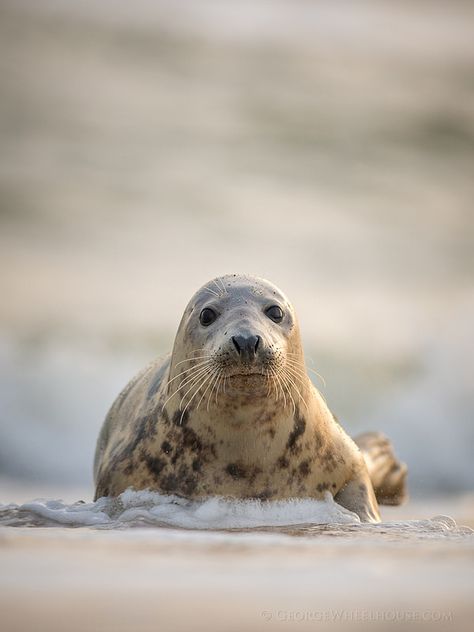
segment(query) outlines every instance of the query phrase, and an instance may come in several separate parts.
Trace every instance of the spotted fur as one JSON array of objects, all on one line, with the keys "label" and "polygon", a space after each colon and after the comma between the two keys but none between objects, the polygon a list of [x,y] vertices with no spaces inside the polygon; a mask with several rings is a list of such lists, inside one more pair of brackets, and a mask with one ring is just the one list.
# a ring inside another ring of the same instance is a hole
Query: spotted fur
[{"label": "spotted fur", "polygon": [[[358,513],[362,520],[378,521],[377,504],[365,462],[358,448],[336,421],[307,375],[296,314],[291,304],[281,291],[267,281],[250,276],[229,275],[212,280],[196,293],[184,311],[171,355],[152,364],[127,386],[113,405],[104,423],[98,442],[95,461],[96,498],[105,495],[117,495],[128,488],[157,490],[190,498],[202,498],[212,495],[266,500],[299,497],[321,498],[329,491],[345,506]],[[212,325],[203,326],[198,318],[204,308],[215,310],[216,318]],[[278,324],[268,317],[265,310],[273,304],[281,308],[284,318]],[[234,340],[254,340],[246,356]]]}]

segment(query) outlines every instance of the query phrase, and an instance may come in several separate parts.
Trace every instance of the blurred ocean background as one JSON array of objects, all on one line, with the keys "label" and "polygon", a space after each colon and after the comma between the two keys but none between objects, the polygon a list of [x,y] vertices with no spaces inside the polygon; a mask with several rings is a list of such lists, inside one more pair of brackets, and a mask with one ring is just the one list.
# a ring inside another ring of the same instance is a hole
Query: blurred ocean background
[{"label": "blurred ocean background", "polygon": [[248,272],[270,279],[285,291],[298,310],[308,364],[323,375],[328,386],[317,385],[349,433],[378,429],[392,437],[398,454],[409,465],[409,488],[414,497],[463,493],[474,489],[474,246],[474,69],[473,4],[466,1],[293,1],[125,0],[1,0],[0,7],[0,479],[3,486],[82,488],[92,497],[92,462],[97,434],[109,406],[122,387],[146,362],[170,350],[182,311],[195,290],[211,277],[228,272]]}]

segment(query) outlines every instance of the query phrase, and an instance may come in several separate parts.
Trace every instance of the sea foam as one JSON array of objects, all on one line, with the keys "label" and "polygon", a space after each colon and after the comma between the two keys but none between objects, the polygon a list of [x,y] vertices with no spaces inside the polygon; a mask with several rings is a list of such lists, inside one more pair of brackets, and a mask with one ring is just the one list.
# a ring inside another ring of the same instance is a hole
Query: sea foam
[{"label": "sea foam", "polygon": [[276,501],[242,500],[220,497],[211,497],[200,501],[188,500],[172,495],[166,495],[146,490],[136,491],[129,489],[115,498],[103,497],[94,502],[79,501],[69,505],[61,500],[39,499],[21,504],[0,505],[0,527],[88,527],[98,529],[123,529],[137,527],[152,527],[177,529],[183,533],[191,531],[248,530],[254,529],[291,535],[326,536],[368,536],[391,540],[454,538],[473,538],[473,531],[468,527],[458,526],[455,521],[447,516],[436,516],[430,519],[394,521],[377,524],[362,524],[358,516],[337,504],[327,491],[324,500],[304,499],[292,499]]},{"label": "sea foam", "polygon": [[79,502],[67,504],[60,500],[39,499],[22,504],[0,505],[0,524],[13,526],[21,524],[35,525],[39,523],[51,525],[76,526],[130,527],[144,524],[192,529],[240,529],[244,528],[288,526],[306,524],[353,524],[360,523],[359,517],[336,503],[328,491],[324,500],[302,499],[291,499],[283,501],[239,500],[218,497],[211,497],[202,501],[194,501],[150,491],[134,491],[130,489],[115,498],[101,498],[94,502]]}]

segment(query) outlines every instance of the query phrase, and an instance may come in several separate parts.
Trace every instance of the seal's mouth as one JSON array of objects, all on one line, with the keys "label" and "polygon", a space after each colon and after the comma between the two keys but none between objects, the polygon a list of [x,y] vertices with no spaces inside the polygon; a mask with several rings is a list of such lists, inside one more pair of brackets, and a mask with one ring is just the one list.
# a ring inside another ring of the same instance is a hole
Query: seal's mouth
[{"label": "seal's mouth", "polygon": [[278,367],[271,364],[263,363],[257,363],[253,364],[249,363],[242,364],[227,368],[227,379],[234,380],[243,380],[247,379],[262,380],[266,380],[270,379],[272,375],[278,372]]},{"label": "seal's mouth", "polygon": [[253,372],[242,372],[230,374],[227,376],[230,378],[254,377],[266,377],[264,373],[255,371]]},{"label": "seal's mouth", "polygon": [[239,393],[253,394],[254,397],[259,397],[268,390],[268,379],[266,375],[261,372],[254,371],[246,373],[241,372],[228,375],[226,380],[227,386],[233,391]]}]

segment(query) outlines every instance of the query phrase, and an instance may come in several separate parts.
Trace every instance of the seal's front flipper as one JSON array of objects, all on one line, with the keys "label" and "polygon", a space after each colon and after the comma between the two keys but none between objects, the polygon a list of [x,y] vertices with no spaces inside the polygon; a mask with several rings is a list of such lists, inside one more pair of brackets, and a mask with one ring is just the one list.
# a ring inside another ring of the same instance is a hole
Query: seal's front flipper
[{"label": "seal's front flipper", "polygon": [[406,484],[407,466],[396,458],[390,441],[380,432],[367,432],[354,438],[364,457],[378,503],[385,505],[401,505],[408,497]]},{"label": "seal's front flipper", "polygon": [[376,499],[365,467],[350,481],[335,495],[334,499],[338,504],[351,511],[357,514],[362,522],[373,523],[380,523],[380,516]]}]

